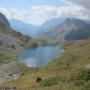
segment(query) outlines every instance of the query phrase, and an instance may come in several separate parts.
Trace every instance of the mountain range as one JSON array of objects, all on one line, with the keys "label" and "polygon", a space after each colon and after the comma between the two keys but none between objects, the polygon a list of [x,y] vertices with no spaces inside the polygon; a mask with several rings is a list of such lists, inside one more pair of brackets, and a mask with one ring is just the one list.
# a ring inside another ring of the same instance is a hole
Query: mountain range
[{"label": "mountain range", "polygon": [[69,18],[61,17],[63,18],[52,19],[47,21],[43,24],[41,26],[37,26],[30,24],[24,22],[16,19],[13,19],[9,20],[11,27],[16,31],[20,32],[25,35],[31,36],[32,38],[36,38],[48,40],[62,41],[60,42],[65,41],[76,40],[85,39],[90,37],[90,21],[81,20],[76,18]]},{"label": "mountain range", "polygon": [[65,17],[61,17],[63,18],[60,18],[48,20],[40,26],[39,31],[43,30],[44,32],[44,28],[46,32],[46,29],[52,26],[55,26],[64,22],[65,21]]},{"label": "mountain range", "polygon": [[[65,20],[61,19],[60,21],[60,19],[55,21],[54,19],[55,23],[54,25],[53,21],[51,20],[46,23],[39,28],[40,30],[38,34],[38,37],[44,39],[56,40],[61,41],[70,40],[74,40],[85,39],[90,37],[90,25],[89,21],[82,20],[75,18],[66,18]],[[49,25],[48,27],[48,22],[51,23],[53,23],[53,24],[49,24]],[[46,28],[43,28],[44,27]]]}]

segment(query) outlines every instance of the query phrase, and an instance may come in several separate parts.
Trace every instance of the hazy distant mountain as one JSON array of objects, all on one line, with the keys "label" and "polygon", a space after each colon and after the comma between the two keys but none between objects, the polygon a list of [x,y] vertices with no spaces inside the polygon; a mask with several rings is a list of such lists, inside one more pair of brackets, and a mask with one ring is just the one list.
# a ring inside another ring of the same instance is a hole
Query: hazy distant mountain
[{"label": "hazy distant mountain", "polygon": [[[74,35],[74,31],[77,31],[77,34],[75,34],[75,37],[77,37],[77,38],[75,38],[77,40],[77,39],[81,39],[81,37],[79,37],[80,34],[78,34],[78,33],[84,33],[80,35],[83,35],[82,38],[84,39],[84,38],[87,38],[90,37],[90,24],[87,21],[84,21],[79,19],[75,19],[75,18],[66,18],[66,20],[64,20],[64,22],[61,23],[61,22],[54,25],[50,26],[49,27],[43,30],[42,28],[40,29],[40,31],[38,35],[39,38],[43,38],[43,39],[59,40],[59,41],[64,41],[64,40],[74,40],[72,39],[73,37],[69,37],[69,35],[71,35],[70,33],[73,32],[73,35]],[[47,26],[47,23],[46,23],[46,26]],[[77,37],[77,34],[78,34],[78,37]],[[62,21],[62,18],[61,21]],[[88,33],[88,36],[87,36]],[[58,20],[57,21],[58,22]],[[87,33],[87,32],[89,32]],[[68,38],[69,37],[69,39]],[[42,26],[41,27],[42,27]],[[68,36],[67,35],[68,35]],[[71,39],[70,38],[71,38]]]},{"label": "hazy distant mountain", "polygon": [[22,21],[14,19],[8,21],[10,22],[12,28],[13,28],[17,31],[22,33],[26,35],[28,35],[32,37],[35,37],[35,33],[36,33],[38,27],[30,24],[28,24]]},{"label": "hazy distant mountain", "polygon": [[44,31],[45,28],[45,32],[47,28],[48,29],[50,27],[55,26],[64,22],[65,20],[65,18],[60,19],[62,18],[56,18],[58,19],[52,19],[48,21],[47,21],[43,24],[40,26],[39,31],[43,31],[42,30]]}]

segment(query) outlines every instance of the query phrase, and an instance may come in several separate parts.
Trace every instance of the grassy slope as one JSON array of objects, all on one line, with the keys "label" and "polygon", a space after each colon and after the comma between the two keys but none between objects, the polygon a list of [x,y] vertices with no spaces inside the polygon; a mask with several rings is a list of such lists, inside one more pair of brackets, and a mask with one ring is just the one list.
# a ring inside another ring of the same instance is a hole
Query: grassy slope
[{"label": "grassy slope", "polygon": [[[4,64],[5,66],[5,64],[14,63],[19,64],[21,67],[26,66],[21,63],[17,61],[17,58],[20,53],[17,52],[13,50],[2,45],[0,45],[0,65]],[[12,69],[13,71],[13,68]]]},{"label": "grassy slope", "polygon": [[12,61],[12,58],[14,62],[16,59],[15,53],[11,50],[2,46],[0,46],[0,63],[10,63],[8,62]]},{"label": "grassy slope", "polygon": [[[46,66],[39,69],[29,69],[25,72],[23,74],[18,80],[15,80],[7,83],[7,82],[1,85],[0,87],[4,87],[8,86],[9,87],[13,87],[13,86],[18,88],[18,90],[80,90],[81,86],[76,86],[72,80],[71,82],[71,77],[81,70],[86,68],[86,66],[90,64],[90,39],[88,40],[78,41],[67,44],[66,47],[67,47],[66,52],[63,56],[52,62],[47,65]],[[36,82],[37,77],[41,77],[42,79],[43,80],[39,83]],[[88,89],[85,90],[89,90],[90,88]]]}]

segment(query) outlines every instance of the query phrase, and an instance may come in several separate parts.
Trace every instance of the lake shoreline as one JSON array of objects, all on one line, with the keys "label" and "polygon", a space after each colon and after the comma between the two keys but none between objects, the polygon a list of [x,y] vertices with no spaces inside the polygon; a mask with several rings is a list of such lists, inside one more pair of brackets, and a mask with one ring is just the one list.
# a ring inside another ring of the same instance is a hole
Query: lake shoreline
[{"label": "lake shoreline", "polygon": [[[52,60],[52,59],[54,60],[55,59],[57,58],[57,56],[59,56],[59,53],[61,53],[64,48],[63,48],[62,47],[60,48],[60,46],[62,46],[62,45],[57,46],[57,45],[42,45],[37,47],[39,47],[31,48],[26,50],[25,52],[22,53],[18,59],[21,59],[23,61],[23,60],[27,60],[28,61],[29,60],[30,61],[30,60],[28,59],[29,57],[32,57],[31,60],[33,64],[35,63],[37,60],[35,61],[35,59],[37,59],[39,55],[40,61],[42,63],[46,61],[49,59],[49,60]],[[53,58],[50,59],[50,57],[48,57],[48,55],[52,55]],[[48,58],[45,61],[44,58],[42,56],[46,56],[45,58]],[[42,52],[38,54],[38,51],[40,51],[41,50]],[[30,52],[33,51],[33,54]],[[56,55],[56,58],[53,57]],[[55,49],[56,49],[56,52],[55,52]],[[48,50],[49,50],[49,53],[48,53]],[[46,50],[44,48],[46,48]],[[27,52],[29,52],[28,54]],[[46,55],[44,55],[46,53]],[[54,53],[54,55],[52,55]],[[56,55],[57,53],[58,55]],[[31,55],[33,55],[33,57]],[[53,49],[54,49],[54,52]],[[37,50],[35,51],[35,50]],[[35,56],[34,55],[35,54]],[[38,56],[37,55],[38,54]],[[28,58],[27,57],[28,56]],[[32,60],[32,59],[34,59]],[[37,62],[39,64],[39,63]],[[44,49],[44,50],[43,50]],[[44,54],[43,54],[44,53]],[[27,54],[27,55],[26,54]],[[43,54],[43,55],[42,54]],[[26,56],[25,55],[26,55]],[[29,56],[30,55],[30,56]],[[47,55],[47,56],[46,55]],[[36,57],[37,56],[37,57]],[[42,59],[41,58],[42,58]],[[25,62],[24,62],[25,63]],[[29,62],[30,63],[30,62]],[[34,62],[34,63],[33,63]],[[47,64],[48,64],[48,63]]]}]

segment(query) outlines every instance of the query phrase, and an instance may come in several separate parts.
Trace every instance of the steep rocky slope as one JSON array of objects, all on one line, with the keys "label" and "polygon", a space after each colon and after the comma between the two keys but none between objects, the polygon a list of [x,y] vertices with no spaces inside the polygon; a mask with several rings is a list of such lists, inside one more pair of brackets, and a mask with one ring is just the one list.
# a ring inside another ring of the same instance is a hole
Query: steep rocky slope
[{"label": "steep rocky slope", "polygon": [[32,37],[25,36],[20,33],[16,32],[11,28],[9,23],[6,17],[1,13],[0,14],[0,83],[5,81],[12,80],[18,78],[21,73],[23,70],[24,65],[20,63],[17,61],[17,57],[21,51],[22,52],[25,48],[25,44],[32,39],[30,38]]},{"label": "steep rocky slope", "polygon": [[9,48],[19,51],[25,48],[22,47],[23,43],[24,44],[30,40],[31,40],[31,38],[27,36],[25,36],[18,32],[16,32],[11,28],[9,23],[8,22],[8,21],[3,14],[0,14],[1,18],[0,16],[0,44],[1,44]]}]

